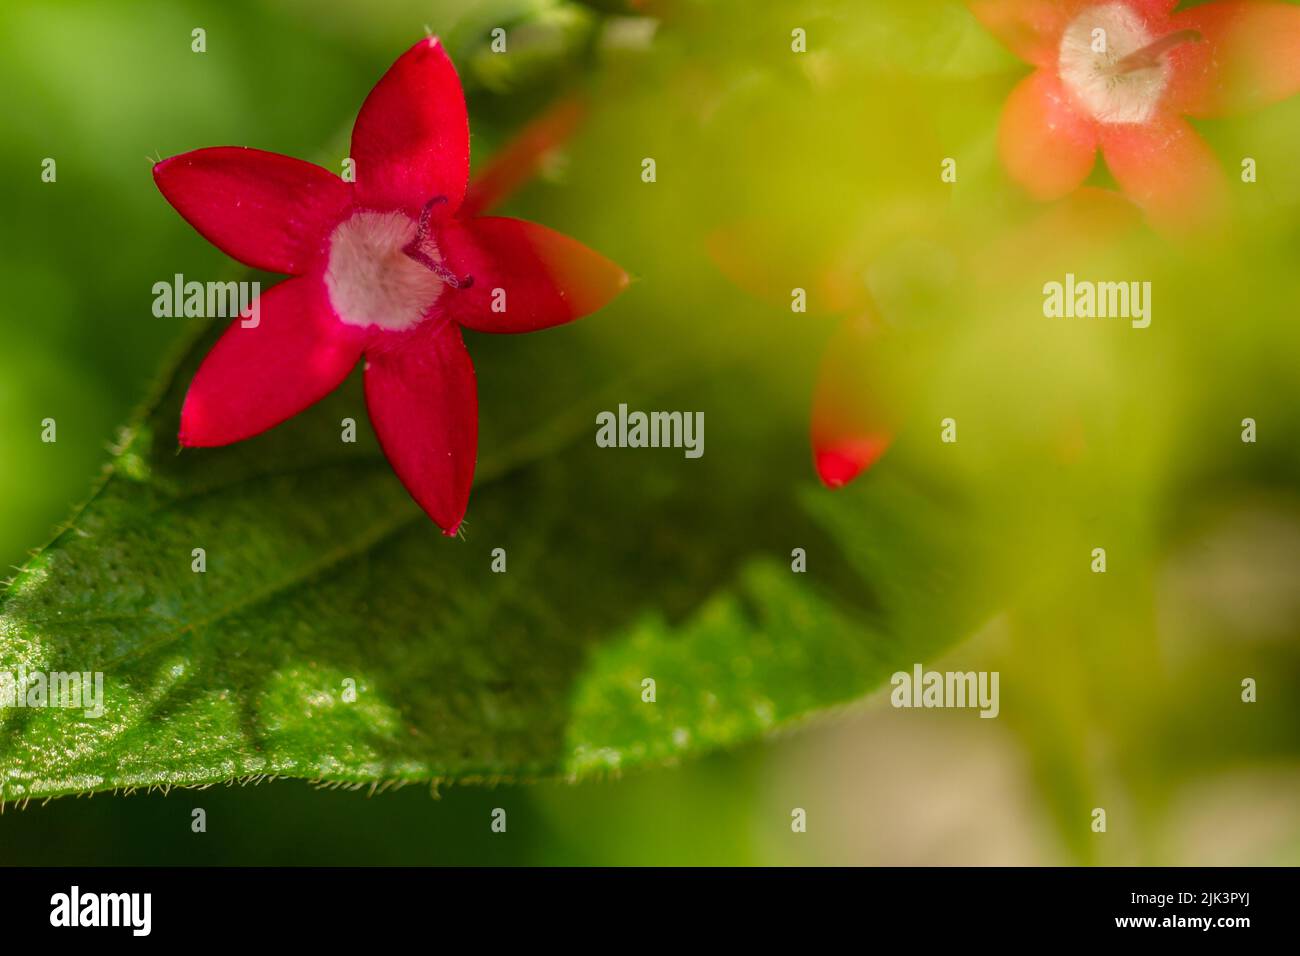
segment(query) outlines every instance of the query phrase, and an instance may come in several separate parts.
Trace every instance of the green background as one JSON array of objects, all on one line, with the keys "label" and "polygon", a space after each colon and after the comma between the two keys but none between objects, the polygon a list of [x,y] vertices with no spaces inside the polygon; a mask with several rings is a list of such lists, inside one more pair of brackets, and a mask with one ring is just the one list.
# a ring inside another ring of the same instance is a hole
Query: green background
[{"label": "green background", "polygon": [[[909,399],[904,439],[862,483],[956,487],[975,515],[961,533],[974,554],[959,587],[988,610],[977,627],[929,636],[954,650],[928,666],[1001,670],[1002,718],[890,710],[881,694],[794,731],[681,763],[582,782],[406,788],[369,797],[290,781],[38,802],[0,816],[0,862],[11,864],[160,863],[1294,863],[1300,860],[1300,669],[1296,647],[1300,561],[1296,304],[1300,302],[1300,99],[1200,127],[1233,177],[1239,232],[1174,246],[1138,228],[1087,252],[1076,272],[1151,280],[1157,291],[1152,329],[1052,324],[1039,313],[1041,283],[1066,267],[989,251],[1038,214],[1000,174],[993,144],[999,107],[1024,69],[953,2],[806,3],[797,14],[741,2],[667,4],[652,45],[638,47],[630,23],[573,3],[6,3],[0,13],[0,102],[4,103],[6,208],[0,246],[0,560],[17,567],[85,497],[114,437],[191,326],[151,316],[152,284],[175,273],[224,280],[242,272],[178,218],[153,187],[148,158],[219,143],[256,146],[338,167],[356,107],[386,66],[428,26],[444,38],[467,86],[476,165],[556,95],[580,87],[593,108],[564,165],[523,190],[503,210],[555,226],[606,252],[635,274],[633,291],[594,322],[588,361],[718,366],[758,357],[748,428],[789,439],[788,482],[819,502],[801,429],[820,354],[836,324],[833,315],[794,316],[735,287],[707,260],[708,237],[735,221],[764,220],[788,263],[823,262],[843,251],[895,332],[884,386]],[[470,342],[481,369],[526,358],[528,340]],[[961,421],[960,455],[941,457],[937,422],[950,413]],[[1111,555],[1107,577],[1089,576],[1087,555],[1101,539]],[[1257,158],[1261,181],[1243,188],[1232,175],[1242,155]],[[511,28],[509,58],[486,52],[489,29]],[[711,448],[727,448],[729,419],[709,415]],[[788,51],[791,27],[808,30],[810,51],[802,60]],[[708,524],[671,528],[687,555]],[[731,493],[723,481],[698,490],[701,510]],[[959,157],[957,186],[939,183],[939,159]],[[1259,444],[1238,441],[1243,416],[1260,421]],[[1259,704],[1238,702],[1244,676],[1260,681]],[[1091,807],[1108,808],[1109,832],[1090,833]],[[641,157],[656,157],[660,182],[640,183]],[[791,808],[808,810],[809,833],[790,833]],[[40,160],[58,159],[58,183],[40,183]],[[58,443],[39,442],[42,418],[58,420]],[[488,829],[494,807],[508,810],[507,834]],[[208,833],[190,832],[192,808],[207,810]],[[193,28],[206,29],[208,53],[190,52]],[[563,505],[582,522],[581,488]]]}]

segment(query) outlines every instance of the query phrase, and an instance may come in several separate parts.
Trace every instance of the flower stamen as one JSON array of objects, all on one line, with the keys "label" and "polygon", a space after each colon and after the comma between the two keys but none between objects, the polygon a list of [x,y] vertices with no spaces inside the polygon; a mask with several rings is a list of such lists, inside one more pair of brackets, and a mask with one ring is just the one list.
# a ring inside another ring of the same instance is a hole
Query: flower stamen
[{"label": "flower stamen", "polygon": [[1087,7],[1068,24],[1062,36],[1057,65],[1064,86],[1091,118],[1106,124],[1147,123],[1152,119],[1168,84],[1172,67],[1166,55],[1170,50],[1200,37],[1194,30],[1178,30],[1161,37],[1153,36],[1146,20],[1127,2],[1115,1]]},{"label": "flower stamen", "polygon": [[402,249],[403,253],[436,275],[446,285],[455,289],[466,289],[473,285],[473,275],[458,276],[439,261],[431,256],[424,248],[425,244],[430,241],[432,211],[435,207],[448,201],[446,195],[439,195],[430,199],[422,208],[415,235]]},{"label": "flower stamen", "polygon": [[1125,56],[1101,71],[1109,75],[1121,75],[1159,66],[1163,55],[1175,48],[1189,42],[1200,42],[1203,36],[1195,29],[1182,29],[1169,34]]}]

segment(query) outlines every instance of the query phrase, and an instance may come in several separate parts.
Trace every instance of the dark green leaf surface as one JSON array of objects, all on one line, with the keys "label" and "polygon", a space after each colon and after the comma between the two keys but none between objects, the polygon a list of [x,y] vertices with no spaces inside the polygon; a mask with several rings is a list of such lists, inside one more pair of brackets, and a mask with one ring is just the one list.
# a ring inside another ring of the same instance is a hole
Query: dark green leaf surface
[{"label": "dark green leaf surface", "polygon": [[[101,488],[58,538],[21,571],[0,605],[0,670],[103,671],[107,709],[97,720],[69,708],[0,710],[0,797],[7,801],[105,789],[199,784],[263,774],[355,783],[575,776],[665,761],[736,743],[864,694],[894,670],[962,633],[940,610],[959,532],[947,515],[886,472],[834,496],[812,483],[802,433],[751,421],[745,369],[696,369],[694,381],[674,381],[663,368],[622,373],[576,328],[505,340],[475,337],[483,426],[478,476],[463,540],[447,540],[413,504],[372,441],[357,376],[315,409],[257,439],[224,449],[175,452],[179,401],[207,341],[192,349],[152,410],[130,429]],[[693,461],[672,449],[600,449],[594,444],[595,414],[630,399],[634,407],[702,409],[706,418],[706,455]],[[342,443],[339,422],[350,415],[358,422],[358,444]],[[791,573],[791,548],[808,550],[809,574]],[[191,571],[192,548],[206,549],[207,573]],[[506,574],[489,569],[496,546],[507,550]],[[657,701],[642,702],[644,678],[657,681]],[[343,700],[348,679],[356,682],[356,702]]]}]

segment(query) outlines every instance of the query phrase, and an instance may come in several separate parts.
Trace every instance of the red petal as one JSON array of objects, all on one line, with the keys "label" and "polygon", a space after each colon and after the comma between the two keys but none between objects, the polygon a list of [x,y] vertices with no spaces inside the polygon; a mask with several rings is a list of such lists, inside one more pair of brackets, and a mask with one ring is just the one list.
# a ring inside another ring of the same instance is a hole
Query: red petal
[{"label": "red petal", "polygon": [[472,181],[460,210],[460,216],[465,219],[483,214],[503,201],[535,174],[548,154],[569,139],[580,125],[586,110],[583,102],[578,96],[570,96],[554,104],[541,115],[529,123],[500,150]]},{"label": "red petal", "polygon": [[[568,322],[601,308],[628,285],[628,276],[618,265],[574,239],[540,225],[511,218],[485,217],[463,222],[447,222],[439,233],[439,245],[449,266],[456,274],[474,278],[470,289],[447,289],[439,301],[446,314],[457,322],[476,331],[495,333],[529,332]],[[505,311],[493,311],[494,304]]]},{"label": "red petal", "polygon": [[1139,12],[1144,14],[1150,26],[1151,21],[1158,21],[1169,16],[1173,8],[1177,6],[1180,0],[1127,0],[1128,4]]},{"label": "red petal", "polygon": [[1103,128],[1103,155],[1111,172],[1124,191],[1143,209],[1152,225],[1162,232],[1177,234],[1206,229],[1222,222],[1227,206],[1227,184],[1216,157],[1201,136],[1181,117],[1159,116],[1148,124],[1111,124]]},{"label": "red petal", "polygon": [[1020,82],[1009,96],[1001,119],[999,131],[999,150],[1009,175],[1039,200],[1050,200],[1062,197],[1082,184],[1093,168],[1098,140],[1096,124],[1075,110],[1058,78],[1047,70],[1039,70]]},{"label": "red petal", "polygon": [[363,331],[339,323],[328,306],[321,280],[314,276],[288,279],[260,295],[258,325],[244,328],[242,318],[235,320],[204,359],[190,386],[182,408],[179,440],[182,445],[192,447],[220,446],[257,435],[295,415],[328,394],[343,381],[361,356]]},{"label": "red petal", "polygon": [[437,38],[426,38],[404,53],[380,80],[363,103],[353,130],[351,156],[355,161],[358,202],[379,209],[403,208],[414,213],[432,198],[446,196],[446,212],[456,212],[464,196],[469,173],[469,125],[462,88],[453,65]]},{"label": "red petal", "polygon": [[829,344],[814,393],[810,433],[816,469],[823,483],[832,488],[844,485],[875,463],[891,445],[893,434],[884,402],[873,386],[872,355],[876,333],[865,316],[843,322]]},{"label": "red petal", "polygon": [[1168,54],[1173,67],[1168,100],[1173,110],[1197,116],[1217,116],[1264,106],[1300,92],[1300,7],[1283,3],[1232,1],[1205,4],[1176,14],[1170,24],[1175,29],[1195,29],[1204,37],[1201,42],[1184,44]]},{"label": "red petal", "polygon": [[1060,39],[1065,27],[1074,14],[1083,4],[1081,0],[969,0],[970,9],[983,25],[1017,55],[1026,61],[1040,67],[1054,66],[1058,55]]},{"label": "red petal", "polygon": [[474,369],[458,328],[452,322],[402,338],[398,347],[367,352],[365,390],[370,417],[382,449],[411,496],[449,536],[455,535],[466,512],[475,465],[477,442],[477,403]]},{"label": "red petal", "polygon": [[167,201],[202,235],[228,255],[252,267],[289,274],[304,273],[321,252],[326,237],[351,203],[350,188],[339,178],[321,167],[279,154],[241,147],[217,147],[197,150],[167,159],[154,166],[154,179]]}]

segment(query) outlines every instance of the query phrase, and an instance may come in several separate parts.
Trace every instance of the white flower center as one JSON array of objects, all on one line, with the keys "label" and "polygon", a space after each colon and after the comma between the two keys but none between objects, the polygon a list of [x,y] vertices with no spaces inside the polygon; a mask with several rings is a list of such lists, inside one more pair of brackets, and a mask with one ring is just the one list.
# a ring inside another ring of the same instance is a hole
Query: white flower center
[{"label": "white flower center", "polygon": [[1150,45],[1154,40],[1141,16],[1125,3],[1113,2],[1087,8],[1066,27],[1061,41],[1058,64],[1060,75],[1065,84],[1094,118],[1103,123],[1142,123],[1150,120],[1168,81],[1169,65],[1162,57],[1154,57],[1150,63],[1119,62]]},{"label": "white flower center", "polygon": [[[408,329],[418,324],[441,294],[445,284],[439,276],[402,251],[417,237],[418,224],[401,212],[367,212],[356,213],[336,227],[330,238],[329,256],[325,280],[332,305],[342,322],[358,326],[376,326],[393,331]],[[442,258],[431,239],[426,238],[421,247],[426,256],[439,264]]]}]

